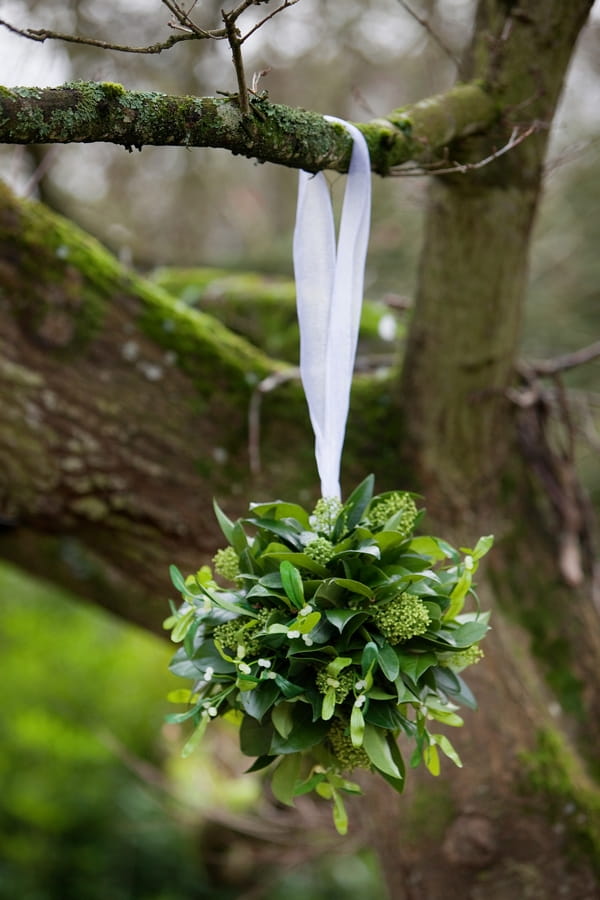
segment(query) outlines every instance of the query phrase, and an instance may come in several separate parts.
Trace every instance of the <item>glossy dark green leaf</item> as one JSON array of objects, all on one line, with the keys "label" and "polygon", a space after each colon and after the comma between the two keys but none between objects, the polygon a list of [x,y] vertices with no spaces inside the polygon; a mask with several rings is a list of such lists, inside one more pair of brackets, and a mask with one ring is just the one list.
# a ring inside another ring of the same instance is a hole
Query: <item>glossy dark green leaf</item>
[{"label": "glossy dark green leaf", "polygon": [[271,780],[271,788],[276,799],[285,805],[292,806],[295,795],[296,784],[299,778],[302,760],[300,752],[285,755],[274,771]]},{"label": "glossy dark green leaf", "polygon": [[433,653],[410,654],[402,651],[395,651],[398,658],[401,672],[406,673],[413,681],[417,682],[423,673],[432,666],[437,664],[437,656]]},{"label": "glossy dark green leaf", "polygon": [[438,666],[431,669],[430,672],[434,679],[436,688],[443,691],[448,694],[455,694],[460,692],[460,683],[456,674],[450,669],[446,667],[440,667]]},{"label": "glossy dark green leaf", "polygon": [[379,667],[387,679],[392,682],[397,678],[400,670],[400,665],[397,653],[387,642],[379,650],[377,660]]},{"label": "glossy dark green leaf", "polygon": [[305,606],[304,589],[301,575],[297,568],[288,561],[283,561],[280,565],[280,574],[284,590],[291,603],[299,610]]},{"label": "glossy dark green leaf", "polygon": [[353,619],[360,617],[363,622],[368,616],[360,610],[340,609],[324,610],[324,615],[328,621],[332,623],[341,633],[349,622]]},{"label": "glossy dark green leaf", "polygon": [[282,519],[296,519],[303,529],[310,529],[308,513],[300,505],[283,501],[275,501],[270,503],[250,504],[250,509],[254,516],[262,518],[281,520]]},{"label": "glossy dark green leaf", "polygon": [[346,523],[348,531],[353,529],[360,521],[373,496],[374,484],[374,475],[370,474],[354,489],[344,505],[346,516]]},{"label": "glossy dark green leaf", "polygon": [[288,699],[296,697],[303,693],[305,689],[302,685],[298,685],[293,683],[284,677],[278,674],[277,673],[274,680],[276,685],[280,688],[282,694]]},{"label": "glossy dark green leaf", "polygon": [[401,724],[402,718],[397,709],[395,698],[393,702],[371,700],[364,714],[365,721],[380,728],[388,730],[397,730]]},{"label": "glossy dark green leaf", "polygon": [[373,590],[368,586],[359,581],[345,578],[332,578],[331,581],[335,584],[354,594],[358,594],[370,599],[373,597]]},{"label": "glossy dark green leaf", "polygon": [[242,524],[238,520],[233,527],[231,539],[231,544],[239,556],[248,548],[248,539],[244,531]]},{"label": "glossy dark green leaf", "polygon": [[397,780],[402,780],[403,774],[393,757],[386,739],[386,735],[385,731],[372,725],[367,725],[365,728],[363,746],[373,766],[379,771]]},{"label": "glossy dark green leaf", "polygon": [[322,720],[312,721],[310,713],[310,707],[306,706],[308,717],[304,713],[300,716],[294,713],[295,725],[286,739],[274,733],[270,748],[270,753],[276,755],[304,751],[322,742],[329,729],[329,723]]},{"label": "glossy dark green leaf", "polygon": [[482,639],[490,628],[485,621],[473,621],[467,622],[459,626],[456,630],[451,631],[456,648],[466,648]]},{"label": "glossy dark green leaf", "polygon": [[273,519],[251,517],[243,520],[247,523],[251,524],[264,531],[281,537],[296,549],[301,550],[302,546],[299,538],[299,534],[302,529],[296,528],[287,523]]},{"label": "glossy dark green leaf", "polygon": [[261,724],[255,719],[244,715],[240,728],[240,749],[245,755],[250,756],[262,757],[269,756],[269,750],[273,734],[273,727],[269,724]]},{"label": "glossy dark green leaf", "polygon": [[233,538],[234,524],[220,508],[216,500],[213,500],[213,506],[216,518],[223,533],[229,544],[233,544]]},{"label": "glossy dark green leaf", "polygon": [[372,641],[370,641],[364,646],[361,657],[361,668],[363,677],[364,677],[377,660],[379,652],[377,645]]},{"label": "glossy dark green leaf", "polygon": [[[276,757],[267,755],[259,756],[251,766],[245,770],[245,773],[250,773],[260,771],[270,765]],[[252,755],[250,754],[244,754],[247,755]]]},{"label": "glossy dark green leaf", "polygon": [[274,681],[269,679],[261,682],[252,690],[244,691],[240,693],[240,702],[247,716],[254,718],[260,722],[265,714],[275,701],[279,695],[279,688]]}]

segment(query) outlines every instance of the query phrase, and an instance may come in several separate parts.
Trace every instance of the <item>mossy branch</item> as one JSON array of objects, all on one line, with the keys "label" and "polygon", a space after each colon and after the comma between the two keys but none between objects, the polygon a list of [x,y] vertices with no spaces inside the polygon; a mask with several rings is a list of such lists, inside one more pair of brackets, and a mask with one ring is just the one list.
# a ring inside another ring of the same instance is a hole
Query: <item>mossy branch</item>
[{"label": "mossy branch", "polygon": [[[218,98],[174,97],[155,92],[128,91],[120,85],[111,83],[74,82],[55,88],[0,88],[0,142],[15,144],[108,142],[139,149],[146,145],[224,148],[235,154],[309,171],[330,170],[347,171],[353,141],[341,126],[329,123],[320,114],[271,103],[261,95],[250,100],[248,115],[243,115],[236,96]],[[358,126],[365,135],[370,149],[373,171],[382,175],[410,160],[428,160],[453,141],[489,127],[498,117],[499,111],[492,97],[477,83],[459,85],[446,92]]]}]

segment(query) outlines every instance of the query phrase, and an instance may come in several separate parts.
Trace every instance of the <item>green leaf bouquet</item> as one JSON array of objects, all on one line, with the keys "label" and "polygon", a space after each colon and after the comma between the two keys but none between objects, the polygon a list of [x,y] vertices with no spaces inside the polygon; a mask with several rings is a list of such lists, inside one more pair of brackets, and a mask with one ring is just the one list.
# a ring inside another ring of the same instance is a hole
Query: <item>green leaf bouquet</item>
[{"label": "green leaf bouquet", "polygon": [[295,797],[313,791],[332,802],[334,823],[343,834],[348,822],[342,795],[361,791],[347,776],[359,767],[379,774],[399,792],[404,788],[405,766],[397,738],[402,734],[413,746],[409,765],[424,763],[432,774],[439,774],[439,750],[460,767],[461,761],[446,735],[437,733],[437,725],[461,726],[458,706],[476,707],[475,700],[461,673],[483,656],[478,644],[488,631],[488,613],[464,610],[479,559],[491,548],[492,537],[481,538],[474,549],[456,550],[441,539],[413,534],[420,517],[413,494],[396,491],[373,496],[373,476],[366,478],[344,504],[335,499],[320,499],[310,515],[301,505],[279,501],[251,505],[248,516],[234,523],[215,505],[216,515],[229,545],[214,557],[215,574],[230,587],[217,583],[209,566],[186,578],[171,566],[172,581],[184,600],[164,624],[181,645],[170,664],[173,672],[194,682],[189,691],[176,691],[171,699],[188,704],[186,710],[168,717],[176,723],[190,719],[196,726],[183,752],[191,753],[211,720],[223,716],[239,724],[241,752],[256,759],[249,771],[270,767],[272,792],[283,803],[292,804]]}]

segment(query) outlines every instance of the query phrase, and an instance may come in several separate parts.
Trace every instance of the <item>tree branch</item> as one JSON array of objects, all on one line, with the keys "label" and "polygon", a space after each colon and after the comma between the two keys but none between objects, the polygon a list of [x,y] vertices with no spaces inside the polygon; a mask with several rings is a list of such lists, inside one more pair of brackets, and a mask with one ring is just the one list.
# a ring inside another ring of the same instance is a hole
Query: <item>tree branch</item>
[{"label": "tree branch", "polygon": [[535,361],[529,361],[525,364],[528,370],[539,376],[552,376],[592,361],[600,357],[600,341],[597,341],[592,344],[572,352],[551,359]]},{"label": "tree branch", "polygon": [[[154,92],[127,91],[120,84],[75,82],[56,88],[0,88],[0,142],[16,144],[109,142],[140,149],[145,145],[199,147],[217,147],[252,158],[314,172],[325,169],[347,172],[352,145],[351,138],[341,126],[327,122],[321,115],[272,103],[262,96],[249,101],[249,115],[243,116],[235,97],[216,98],[176,97]],[[370,150],[373,171],[384,176],[394,167],[410,160],[430,161],[435,153],[453,141],[489,127],[499,116],[497,105],[478,83],[459,85],[449,91],[358,126],[365,136]]]},{"label": "tree branch", "polygon": [[203,35],[196,32],[187,32],[171,36],[167,40],[144,46],[132,46],[114,43],[88,37],[53,31],[48,29],[21,29],[12,25],[5,20],[0,19],[0,25],[13,33],[31,40],[42,43],[48,40],[55,40],[120,52],[139,54],[157,54],[169,49],[179,42],[204,38],[222,38],[224,34],[207,32]]}]

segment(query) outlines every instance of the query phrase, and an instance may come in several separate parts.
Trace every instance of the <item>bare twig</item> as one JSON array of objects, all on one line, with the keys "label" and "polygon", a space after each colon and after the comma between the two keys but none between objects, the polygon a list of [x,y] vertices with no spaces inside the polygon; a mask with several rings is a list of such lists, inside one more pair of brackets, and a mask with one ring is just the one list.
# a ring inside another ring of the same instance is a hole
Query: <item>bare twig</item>
[{"label": "bare twig", "polygon": [[434,30],[428,20],[421,17],[411,8],[405,0],[398,0],[403,9],[424,28],[431,38],[448,57],[458,69],[460,65],[460,60]]},{"label": "bare twig", "polygon": [[183,41],[197,39],[204,37],[217,39],[225,36],[224,32],[207,32],[203,34],[189,32],[173,35],[164,41],[145,46],[133,46],[118,44],[92,38],[57,32],[47,29],[20,29],[0,18],[0,26],[4,27],[11,32],[28,39],[42,43],[48,40],[59,40],[64,42],[95,47],[105,50],[141,54],[158,54]]},{"label": "bare twig", "polygon": [[527,365],[531,371],[537,375],[542,376],[552,376],[564,371],[577,367],[600,357],[600,341],[597,341],[587,346],[579,349],[570,353],[559,356],[552,359],[528,362]]},{"label": "bare twig", "polygon": [[260,474],[261,469],[260,444],[261,414],[262,398],[264,394],[269,393],[281,385],[289,381],[300,377],[300,369],[295,367],[285,371],[272,373],[257,384],[251,396],[248,411],[248,448],[250,472],[254,475]]},{"label": "bare twig", "polygon": [[416,166],[403,167],[391,170],[390,174],[397,177],[410,177],[428,175],[463,174],[480,169],[488,165],[513,149],[534,133],[547,126],[543,123],[536,121],[520,132],[518,128],[514,128],[507,143],[502,147],[483,159],[472,163],[466,163],[452,162],[450,166],[443,163],[420,164]]},{"label": "bare twig", "polygon": [[260,21],[248,32],[240,39],[240,44],[244,43],[245,41],[268,21],[282,11],[296,4],[300,0],[285,0],[285,2],[278,7]]},{"label": "bare twig", "polygon": [[238,87],[238,100],[241,113],[245,116],[249,115],[249,105],[248,92],[241,49],[242,39],[241,34],[236,24],[237,16],[232,13],[228,13],[222,10],[222,16],[225,26],[228,41],[230,46]]}]

